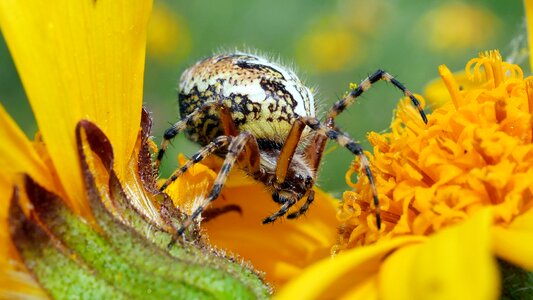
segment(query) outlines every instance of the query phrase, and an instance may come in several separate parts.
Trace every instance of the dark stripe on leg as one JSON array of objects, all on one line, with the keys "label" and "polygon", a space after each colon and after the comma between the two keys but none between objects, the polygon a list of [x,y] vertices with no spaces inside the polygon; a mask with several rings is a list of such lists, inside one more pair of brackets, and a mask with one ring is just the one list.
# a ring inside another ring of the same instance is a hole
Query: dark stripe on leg
[{"label": "dark stripe on leg", "polygon": [[287,202],[284,203],[281,207],[279,211],[271,215],[263,220],[263,224],[267,224],[272,222],[276,220],[278,218],[286,214],[290,207],[292,207],[296,202],[296,200],[288,198],[287,197]]},{"label": "dark stripe on leg", "polygon": [[197,163],[200,162],[207,157],[217,150],[229,144],[233,137],[225,136],[218,136],[215,140],[204,147],[194,154],[190,160],[186,162],[183,166],[174,172],[160,188],[159,191],[164,191],[171,183],[175,181],[192,166]]},{"label": "dark stripe on leg", "polygon": [[297,212],[294,212],[288,215],[287,216],[288,219],[293,219],[298,217],[303,214],[307,211],[314,200],[314,196],[315,192],[312,190],[311,190],[306,200],[306,201],[300,208]]},{"label": "dark stripe on leg", "polygon": [[382,228],[381,227],[381,222],[379,202],[377,190],[375,183],[374,177],[372,173],[370,168],[368,159],[364,153],[363,149],[360,144],[352,140],[351,138],[344,134],[335,130],[328,128],[321,124],[317,134],[322,134],[335,141],[340,145],[346,148],[355,155],[359,157],[361,165],[369,181],[372,190],[373,196],[373,200],[375,208],[376,214],[376,221],[378,229]]},{"label": "dark stripe on leg", "polygon": [[195,110],[177,122],[171,127],[166,130],[163,136],[163,139],[154,164],[157,171],[158,171],[165,152],[170,140],[171,140],[181,132],[187,128],[187,124],[192,121],[196,120],[204,115],[205,111],[211,107],[220,105],[222,104],[213,102],[211,103],[207,103],[200,107]]},{"label": "dark stripe on leg", "polygon": [[408,89],[391,75],[387,72],[383,70],[378,70],[372,74],[365,79],[354,89],[344,98],[336,102],[332,107],[328,113],[327,116],[328,119],[333,119],[345,110],[349,106],[354,103],[359,96],[364,92],[368,90],[372,85],[378,81],[383,80],[391,82],[394,86],[402,91],[404,95],[410,98],[413,104],[419,112],[424,123],[428,123],[427,117],[418,100]]},{"label": "dark stripe on leg", "polygon": [[178,235],[182,235],[188,227],[204,210],[211,202],[218,198],[231,170],[235,163],[239,155],[243,150],[248,140],[254,137],[249,132],[242,132],[232,140],[229,146],[228,152],[220,171],[218,174],[213,187],[208,196],[188,218],[181,225],[177,232]]}]

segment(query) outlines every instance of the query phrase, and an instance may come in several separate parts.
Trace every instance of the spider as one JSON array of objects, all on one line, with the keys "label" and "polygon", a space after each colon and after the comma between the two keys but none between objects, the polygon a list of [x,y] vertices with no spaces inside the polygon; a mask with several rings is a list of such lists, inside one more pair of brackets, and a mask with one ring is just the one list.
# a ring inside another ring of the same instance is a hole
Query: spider
[{"label": "spider", "polygon": [[[257,181],[263,183],[272,194],[272,200],[280,204],[280,210],[262,220],[265,225],[285,215],[289,219],[296,218],[306,212],[314,200],[313,188],[322,156],[327,140],[333,140],[357,156],[372,188],[377,227],[381,228],[381,222],[378,195],[369,163],[360,144],[335,127],[335,118],[376,82],[382,80],[388,81],[410,98],[426,124],[427,118],[419,102],[408,89],[387,72],[379,69],[365,79],[342,99],[336,102],[327,113],[323,122],[316,117],[313,94],[298,78],[293,72],[260,56],[242,53],[216,55],[202,60],[183,72],[179,85],[179,104],[181,120],[165,131],[162,143],[155,162],[157,170],[170,141],[183,130],[189,139],[200,144],[202,148],[196,153],[161,186],[160,191],[164,191],[168,186],[193,165],[214,154],[223,158],[224,162],[207,197],[181,225],[177,233],[181,236],[187,228],[221,192],[231,170],[236,165]],[[305,197],[305,202],[296,210],[288,214],[289,209]]]}]

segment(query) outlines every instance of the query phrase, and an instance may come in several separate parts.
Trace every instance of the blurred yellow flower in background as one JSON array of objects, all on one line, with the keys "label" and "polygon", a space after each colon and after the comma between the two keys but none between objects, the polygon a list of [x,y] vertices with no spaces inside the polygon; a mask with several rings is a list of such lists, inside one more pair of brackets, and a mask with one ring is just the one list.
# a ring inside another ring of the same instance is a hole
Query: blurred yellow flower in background
[{"label": "blurred yellow flower in background", "polygon": [[180,15],[162,2],[155,2],[150,20],[148,24],[147,33],[147,54],[151,57],[162,63],[169,62],[180,62],[190,53],[192,44],[190,31],[186,20]]},{"label": "blurred yellow flower in background", "polygon": [[480,5],[454,1],[443,3],[423,15],[415,27],[419,35],[418,39],[421,45],[425,45],[431,50],[447,53],[455,53],[474,48],[478,49],[484,46],[497,34],[501,24],[500,19],[490,10]]},{"label": "blurred yellow flower in background", "polygon": [[342,24],[338,23],[335,16],[326,16],[319,20],[317,24],[310,27],[304,35],[297,41],[296,48],[296,58],[299,64],[308,66],[310,72],[316,72],[321,73],[334,72],[351,68],[360,63],[366,55],[364,46],[357,34]]},{"label": "blurred yellow flower in background", "polygon": [[388,20],[396,7],[394,3],[386,1],[347,0],[337,0],[337,18],[339,18],[341,23],[351,30],[367,37],[376,36],[379,31],[383,30]]}]

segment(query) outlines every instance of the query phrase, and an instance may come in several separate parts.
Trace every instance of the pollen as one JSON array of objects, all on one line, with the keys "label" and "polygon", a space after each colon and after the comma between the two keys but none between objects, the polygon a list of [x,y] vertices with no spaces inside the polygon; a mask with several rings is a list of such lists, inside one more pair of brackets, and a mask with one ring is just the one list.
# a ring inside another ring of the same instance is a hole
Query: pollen
[{"label": "pollen", "polygon": [[505,226],[532,207],[533,181],[533,116],[533,77],[523,78],[523,72],[518,66],[504,62],[497,50],[482,53],[466,65],[466,76],[474,83],[460,89],[455,77],[446,66],[440,66],[439,72],[448,92],[448,101],[435,109],[429,117],[429,123],[425,127],[413,107],[408,104],[408,98],[400,101],[389,133],[369,133],[369,140],[374,148],[373,153],[368,153],[379,194],[383,225],[379,232],[375,224],[374,208],[371,204],[372,190],[367,179],[361,176],[355,184],[351,177],[360,167],[357,161],[351,166],[346,175],[347,182],[354,189],[345,192],[336,218],[342,223],[337,250],[368,244],[401,235],[429,235],[443,228],[463,221],[484,207],[491,206],[495,225]]}]

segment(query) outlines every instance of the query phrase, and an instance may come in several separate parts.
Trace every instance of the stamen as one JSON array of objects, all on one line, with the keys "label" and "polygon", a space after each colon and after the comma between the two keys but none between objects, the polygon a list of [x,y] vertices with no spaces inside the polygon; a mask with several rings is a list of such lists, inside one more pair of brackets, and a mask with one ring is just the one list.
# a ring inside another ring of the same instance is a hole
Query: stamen
[{"label": "stamen", "polygon": [[[504,75],[502,69],[502,58],[499,52],[498,51],[490,50],[492,51],[488,51],[488,59],[491,72],[493,76],[494,82],[495,87],[498,87],[504,80]],[[485,71],[487,72],[489,68],[488,69],[485,65]],[[487,78],[489,78],[488,75],[487,73]]]},{"label": "stamen", "polygon": [[440,65],[438,69],[439,73],[449,92],[453,103],[456,109],[459,108],[460,105],[463,101],[462,95],[461,95],[459,87],[452,74],[450,70],[444,65]]}]

